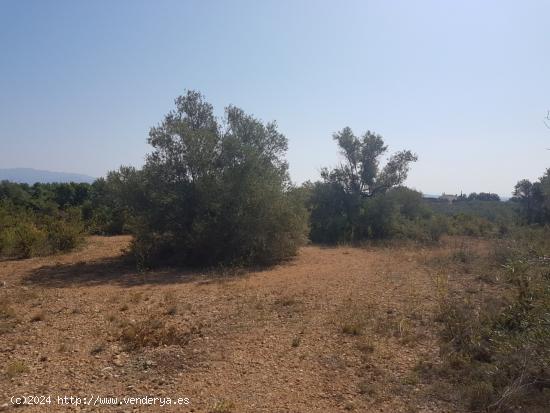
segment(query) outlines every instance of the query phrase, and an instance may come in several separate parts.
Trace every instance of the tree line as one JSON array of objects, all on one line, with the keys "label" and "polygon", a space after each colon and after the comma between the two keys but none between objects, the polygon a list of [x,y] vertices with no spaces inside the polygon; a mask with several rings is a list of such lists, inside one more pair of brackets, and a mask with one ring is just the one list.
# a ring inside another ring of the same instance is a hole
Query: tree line
[{"label": "tree line", "polygon": [[342,158],[341,164],[333,168],[323,168],[319,180],[296,186],[291,183],[285,156],[289,143],[274,122],[263,122],[234,106],[227,107],[219,120],[214,114],[214,108],[197,91],[189,91],[175,100],[175,108],[156,126],[150,129],[148,141],[152,148],[142,168],[122,167],[91,184],[17,184],[6,182],[0,183],[0,255],[26,257],[70,249],[78,245],[85,234],[133,234],[132,250],[139,266],[147,267],[162,263],[193,265],[257,265],[271,264],[293,256],[299,247],[308,241],[327,244],[350,243],[391,238],[400,238],[428,242],[437,241],[442,234],[491,235],[505,234],[511,226],[519,224],[544,224],[550,221],[550,182],[548,170],[539,182],[519,181],[511,201],[501,203],[497,195],[489,193],[473,193],[450,205],[437,205],[424,199],[421,193],[402,186],[410,169],[419,157],[409,150],[396,151],[383,162],[389,149],[381,135],[368,131],[358,137],[348,126],[333,135]]}]

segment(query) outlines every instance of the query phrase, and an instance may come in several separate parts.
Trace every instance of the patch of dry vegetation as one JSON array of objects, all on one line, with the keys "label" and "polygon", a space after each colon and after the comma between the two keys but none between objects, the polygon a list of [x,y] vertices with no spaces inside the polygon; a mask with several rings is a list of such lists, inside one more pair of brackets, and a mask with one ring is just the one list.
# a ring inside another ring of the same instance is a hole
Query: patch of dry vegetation
[{"label": "patch of dry vegetation", "polygon": [[13,308],[10,304],[8,298],[4,296],[0,304],[0,335],[12,332],[18,322],[15,310]]},{"label": "patch of dry vegetation", "polygon": [[123,328],[119,338],[128,350],[136,350],[146,347],[155,347],[173,345],[177,345],[182,346],[188,343],[191,335],[200,333],[200,329],[196,327],[192,327],[189,331],[182,331],[174,325],[167,325],[166,321],[160,316],[152,316],[144,320],[127,322]]},{"label": "patch of dry vegetation", "polygon": [[550,306],[550,268],[546,258],[550,251],[549,234],[543,230],[537,231],[531,230],[526,234],[516,234],[514,239],[497,241],[488,255],[483,258],[470,259],[473,255],[461,249],[451,255],[462,263],[479,263],[469,268],[465,273],[486,272],[487,276],[478,278],[491,284],[492,294],[475,293],[474,289],[463,291],[441,288],[439,307],[436,319],[441,322],[441,352],[443,356],[443,365],[418,367],[425,374],[434,374],[447,380],[461,390],[461,399],[466,401],[466,407],[474,411],[506,411],[523,408],[531,412],[540,411],[550,404],[550,321],[548,317]]},{"label": "patch of dry vegetation", "polygon": [[370,305],[356,302],[352,298],[348,298],[342,305],[342,308],[340,312],[338,323],[340,327],[341,333],[353,336],[359,336],[363,334],[368,326],[372,324],[373,318]]},{"label": "patch of dry vegetation", "polygon": [[6,374],[8,378],[12,378],[20,374],[26,373],[30,371],[27,365],[21,360],[16,360],[7,364],[6,370]]},{"label": "patch of dry vegetation", "polygon": [[[305,248],[294,263],[243,277],[226,277],[222,283],[206,276],[167,285],[154,285],[155,274],[150,272],[145,283],[121,289],[119,283],[45,288],[27,285],[3,290],[9,300],[1,300],[0,321],[12,322],[23,313],[20,322],[33,329],[33,336],[24,335],[22,328],[0,337],[0,349],[8,352],[11,361],[22,360],[27,369],[12,367],[13,380],[1,373],[0,384],[12,389],[26,381],[39,384],[62,381],[66,372],[52,368],[71,360],[75,381],[82,388],[114,389],[120,394],[128,386],[171,391],[188,387],[199,411],[243,411],[272,410],[281,399],[298,411],[356,411],[460,411],[473,406],[488,406],[503,396],[504,387],[487,379],[491,365],[507,360],[504,352],[496,359],[492,349],[482,345],[487,320],[495,320],[518,289],[522,264],[503,258],[508,246],[489,247],[479,240],[448,239],[440,245],[420,248],[414,246],[353,248]],[[35,370],[29,357],[34,348],[41,349],[34,359],[41,362]],[[46,322],[30,322],[33,314],[47,314]],[[80,329],[83,322],[97,333],[91,336]],[[490,267],[496,267],[487,281],[481,277]],[[272,395],[264,395],[266,386],[272,388]],[[296,392],[288,392],[289,384]]]},{"label": "patch of dry vegetation", "polygon": [[4,301],[0,304],[0,320],[11,319],[15,318],[15,311],[9,306],[8,302]]},{"label": "patch of dry vegetation", "polygon": [[235,405],[232,401],[226,400],[222,400],[214,403],[212,407],[209,411],[209,413],[231,413],[235,411]]}]

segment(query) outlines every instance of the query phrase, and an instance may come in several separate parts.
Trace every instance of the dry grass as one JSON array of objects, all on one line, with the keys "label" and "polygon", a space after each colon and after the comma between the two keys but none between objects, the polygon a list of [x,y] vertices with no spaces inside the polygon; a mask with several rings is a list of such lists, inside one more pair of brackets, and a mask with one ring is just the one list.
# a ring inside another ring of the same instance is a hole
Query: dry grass
[{"label": "dry grass", "polygon": [[226,400],[222,400],[215,403],[209,411],[209,413],[231,413],[235,412],[235,404],[231,401]]},{"label": "dry grass", "polygon": [[139,292],[139,291],[137,292],[132,292],[129,299],[129,302],[135,305],[142,301],[143,297],[143,292]]},{"label": "dry grass", "polygon": [[[464,264],[450,260],[454,245],[422,247],[412,245],[324,248],[306,246],[295,260],[272,268],[226,276],[222,280],[216,275],[171,270],[140,273],[118,261],[119,251],[130,240],[126,237],[92,237],[85,248],[66,255],[6,263],[0,274],[13,288],[6,292],[11,304],[0,307],[9,315],[2,320],[12,322],[17,314],[25,314],[26,321],[34,313],[48,314],[46,322],[27,324],[33,332],[17,327],[0,336],[0,350],[12,360],[41,360],[39,365],[26,373],[25,382],[0,375],[0,399],[20,391],[30,394],[55,383],[75,392],[92,390],[98,394],[122,395],[133,389],[155,389],[165,394],[179,394],[183,388],[198,412],[217,412],[298,411],[302,413],[348,411],[406,412],[411,410],[436,412],[457,411],[459,403],[424,392],[436,375],[431,371],[423,373],[414,369],[419,359],[430,360],[437,366],[442,364],[437,352],[436,326],[428,315],[436,310],[438,301],[434,267],[426,264],[437,255],[446,257],[447,263],[437,268],[451,267],[458,272]],[[441,279],[453,283],[455,279],[442,270]],[[475,244],[470,247],[479,255]]]},{"label": "dry grass", "polygon": [[14,319],[16,316],[15,311],[9,304],[6,299],[3,299],[3,302],[0,303],[0,320]]},{"label": "dry grass", "polygon": [[373,353],[375,349],[375,344],[369,339],[367,339],[357,344],[357,347],[360,352],[365,355]]},{"label": "dry grass", "polygon": [[6,374],[8,378],[12,378],[20,374],[26,373],[29,372],[29,368],[27,366],[23,361],[19,360],[14,360],[16,361],[11,362],[7,365],[6,372]]},{"label": "dry grass", "polygon": [[358,336],[364,333],[368,325],[372,323],[373,317],[371,310],[371,306],[357,302],[350,298],[347,298],[342,305],[338,322],[340,330],[343,334],[354,336]]},{"label": "dry grass", "polygon": [[178,304],[179,304],[177,296],[174,291],[169,291],[164,294],[162,305],[162,306],[165,310],[163,314],[173,316],[177,314],[178,312]]},{"label": "dry grass", "polygon": [[274,301],[274,305],[276,306],[285,307],[289,307],[294,306],[301,303],[296,298],[292,296],[284,296],[279,298],[278,298]]},{"label": "dry grass", "polygon": [[13,331],[18,322],[17,316],[15,310],[9,305],[8,300],[4,298],[0,305],[0,335],[9,333]]},{"label": "dry grass", "polygon": [[146,347],[155,347],[173,345],[177,345],[182,346],[187,344],[191,335],[199,332],[195,327],[186,332],[182,331],[173,325],[167,326],[165,320],[158,316],[151,316],[145,320],[134,322],[128,322],[123,329],[119,340],[124,344],[127,349],[134,350]]},{"label": "dry grass", "polygon": [[377,385],[374,383],[367,381],[360,381],[358,389],[360,394],[365,396],[374,397],[377,393]]},{"label": "dry grass", "polygon": [[66,353],[70,352],[71,349],[68,343],[64,342],[60,344],[59,344],[56,351],[59,353]]}]

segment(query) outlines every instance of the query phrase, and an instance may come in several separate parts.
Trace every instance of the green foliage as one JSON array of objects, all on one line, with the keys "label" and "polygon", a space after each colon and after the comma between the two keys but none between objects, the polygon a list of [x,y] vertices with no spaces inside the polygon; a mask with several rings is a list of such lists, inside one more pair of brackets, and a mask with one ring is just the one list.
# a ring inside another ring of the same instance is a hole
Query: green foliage
[{"label": "green foliage", "polygon": [[396,187],[376,196],[363,198],[347,193],[339,186],[333,183],[323,183],[319,182],[314,185],[308,201],[308,205],[311,211],[310,222],[310,237],[313,242],[327,243],[331,244],[338,243],[355,242],[367,239],[404,238],[426,241],[437,241],[443,233],[447,231],[448,224],[444,218],[432,214],[419,192],[403,187]]},{"label": "green foliage", "polygon": [[528,224],[546,224],[550,223],[550,168],[545,171],[543,176],[538,181],[533,183],[526,179],[519,181],[514,188],[514,199],[519,205],[520,214],[523,221]]},{"label": "green foliage", "polygon": [[407,176],[410,163],[418,160],[417,156],[408,150],[392,154],[385,166],[380,170],[380,158],[386,153],[387,149],[382,137],[375,133],[368,131],[360,138],[356,137],[350,128],[346,127],[341,131],[333,135],[333,139],[337,141],[340,151],[344,158],[345,162],[333,170],[323,169],[321,175],[325,182],[338,185],[346,192],[363,198],[370,197],[402,184]]},{"label": "green foliage", "polygon": [[51,254],[56,252],[69,250],[77,246],[83,240],[83,228],[80,218],[80,213],[78,209],[71,209],[64,211],[44,212],[38,212],[18,206],[3,199],[0,203],[0,256],[5,257],[26,258],[34,256]]},{"label": "green foliage", "polygon": [[510,232],[518,223],[516,203],[508,201],[506,202],[487,200],[483,201],[477,200],[469,200],[467,198],[451,203],[446,201],[442,202],[436,199],[427,199],[426,202],[429,208],[446,220],[448,233],[454,235],[481,236],[503,236]]},{"label": "green foliage", "polygon": [[82,216],[88,231],[93,234],[108,235],[122,234],[127,231],[127,226],[128,218],[127,213],[118,194],[118,188],[112,186],[112,182],[100,177],[91,185],[88,199],[82,204]]},{"label": "green foliage", "polygon": [[379,158],[388,149],[379,135],[368,132],[360,139],[355,137],[348,127],[333,136],[338,143],[345,160],[344,164],[331,171],[323,169],[321,174],[323,181],[307,185],[307,204],[310,211],[310,237],[313,242],[330,243],[356,242],[367,239],[404,238],[426,241],[436,241],[444,234],[493,237],[507,235],[517,223],[517,207],[515,202],[500,202],[498,195],[484,192],[459,197],[458,201],[451,203],[433,199],[423,199],[421,193],[399,186],[406,178],[410,163],[416,161],[416,156],[409,151],[400,152],[392,157],[384,167],[380,169]]},{"label": "green foliage", "polygon": [[353,231],[353,224],[350,214],[358,209],[356,205],[358,200],[345,192],[342,187],[334,183],[324,182],[317,182],[313,185],[308,205],[311,211],[310,220],[310,238],[313,242],[326,243],[339,243],[351,240]]},{"label": "green foliage", "polygon": [[90,193],[90,185],[74,183],[62,184],[39,184],[29,185],[2,181],[0,185],[0,257],[26,258],[39,255],[47,255],[62,251],[67,251],[77,246],[83,240],[84,225],[81,219],[81,208],[88,198]]},{"label": "green foliage", "polygon": [[48,247],[51,252],[64,251],[68,251],[73,249],[81,243],[83,236],[84,228],[80,218],[80,211],[77,209],[70,209],[72,210],[65,211],[57,217],[48,217],[48,219],[44,219],[44,226],[47,237],[47,243]]},{"label": "green foliage", "polygon": [[0,184],[0,200],[8,200],[14,205],[31,209],[35,211],[44,211],[52,208],[58,208],[63,209],[73,207],[79,207],[89,198],[91,186],[85,183],[37,183],[31,186],[27,184],[20,184],[7,181],[2,181]]},{"label": "green foliage", "polygon": [[47,237],[45,231],[38,229],[33,223],[27,222],[17,222],[10,226],[5,226],[0,234],[0,252],[3,256],[27,258],[36,255],[42,255],[45,251]]},{"label": "green foliage", "polygon": [[322,181],[309,186],[308,208],[311,212],[310,219],[310,237],[313,242],[328,243],[354,242],[369,239],[378,239],[396,236],[401,237],[417,237],[420,233],[425,234],[427,238],[438,237],[436,230],[430,232],[428,223],[419,221],[430,219],[430,213],[425,207],[420,193],[399,186],[406,179],[410,163],[416,161],[417,157],[409,151],[403,151],[392,155],[384,166],[380,168],[380,157],[386,153],[387,148],[381,136],[368,131],[360,138],[356,137],[349,127],[333,135],[346,162],[333,170],[323,169],[321,173]]},{"label": "green foliage", "polygon": [[[500,197],[497,194],[493,193],[479,192],[481,193],[470,193],[467,198],[468,201],[500,201]],[[459,201],[462,201],[464,199],[459,198]]]},{"label": "green foliage", "polygon": [[53,183],[49,184],[37,183],[31,186],[26,184],[19,184],[6,181],[0,182],[0,199],[10,203],[14,208],[43,216],[49,215],[53,217],[57,216],[60,211],[79,210],[85,229],[90,233],[108,235],[123,233],[126,229],[127,215],[125,210],[121,205],[113,190],[104,179],[100,178],[92,184],[80,183]]},{"label": "green foliage", "polygon": [[135,236],[133,249],[141,264],[146,266],[167,261],[198,265],[235,264],[269,264],[293,255],[303,241],[307,225],[307,213],[296,190],[290,185],[286,163],[283,158],[287,148],[287,139],[278,132],[275,122],[264,124],[236,107],[231,106],[226,109],[223,128],[213,114],[213,109],[199,93],[191,91],[176,100],[176,110],[168,114],[160,125],[151,129],[149,141],[154,151],[148,155],[143,169],[123,168],[108,175],[107,183],[127,210],[130,217],[128,227]]}]

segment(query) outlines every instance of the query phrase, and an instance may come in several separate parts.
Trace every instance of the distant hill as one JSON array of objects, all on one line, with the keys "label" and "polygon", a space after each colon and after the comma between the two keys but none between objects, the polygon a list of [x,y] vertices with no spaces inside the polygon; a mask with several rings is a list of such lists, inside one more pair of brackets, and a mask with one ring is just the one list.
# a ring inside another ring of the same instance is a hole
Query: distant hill
[{"label": "distant hill", "polygon": [[10,168],[4,169],[0,168],[0,181],[7,180],[12,182],[32,184],[37,183],[55,183],[53,182],[62,183],[70,182],[83,183],[92,183],[96,179],[87,175],[72,173],[56,172],[44,170],[39,170],[31,168]]}]

